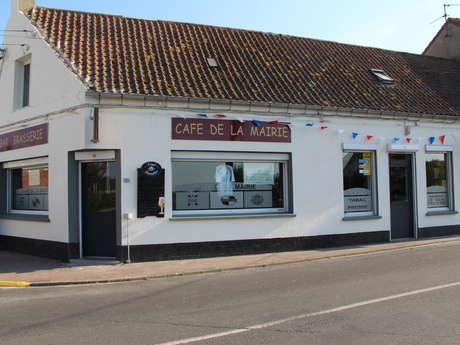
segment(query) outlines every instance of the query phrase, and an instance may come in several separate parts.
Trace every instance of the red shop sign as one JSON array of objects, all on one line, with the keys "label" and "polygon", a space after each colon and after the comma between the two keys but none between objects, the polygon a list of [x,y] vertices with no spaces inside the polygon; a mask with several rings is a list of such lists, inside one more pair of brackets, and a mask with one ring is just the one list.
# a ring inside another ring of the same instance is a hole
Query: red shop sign
[{"label": "red shop sign", "polygon": [[194,119],[172,118],[172,139],[179,140],[205,140],[228,141],[268,142],[291,142],[291,130],[287,124],[274,124],[269,122],[257,121],[258,127],[251,121],[242,122],[235,120]]}]

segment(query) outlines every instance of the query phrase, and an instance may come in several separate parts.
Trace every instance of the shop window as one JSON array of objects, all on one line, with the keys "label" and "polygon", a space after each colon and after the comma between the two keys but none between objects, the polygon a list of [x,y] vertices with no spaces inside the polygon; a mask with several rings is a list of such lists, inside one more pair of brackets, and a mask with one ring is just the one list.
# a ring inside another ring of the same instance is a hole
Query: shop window
[{"label": "shop window", "polygon": [[451,159],[451,152],[426,152],[426,170],[427,192],[427,205],[429,209],[453,209],[452,193],[451,168],[452,164]]},{"label": "shop window", "polygon": [[35,165],[25,165],[23,161],[18,164],[17,162],[5,163],[4,166],[6,169],[8,185],[7,191],[8,195],[8,213],[47,214],[48,210],[48,166],[44,164]]},{"label": "shop window", "polygon": [[375,157],[374,151],[364,151],[360,152],[352,151],[343,151],[343,172],[344,194],[344,208],[345,216],[371,216],[376,215],[376,180]]},{"label": "shop window", "polygon": [[173,188],[173,214],[177,216],[188,215],[250,214],[261,213],[288,213],[289,198],[288,193],[288,168],[289,156],[285,154],[272,154],[185,152],[173,152],[172,170]]}]

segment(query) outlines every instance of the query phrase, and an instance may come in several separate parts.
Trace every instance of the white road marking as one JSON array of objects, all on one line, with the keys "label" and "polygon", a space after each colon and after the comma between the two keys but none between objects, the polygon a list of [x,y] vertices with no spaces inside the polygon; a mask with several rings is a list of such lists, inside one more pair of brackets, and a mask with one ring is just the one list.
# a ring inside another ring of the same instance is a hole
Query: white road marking
[{"label": "white road marking", "polygon": [[157,344],[155,345],[173,345],[188,344],[196,342],[238,334],[266,328],[278,325],[292,321],[311,317],[329,314],[360,307],[406,297],[430,292],[453,287],[460,286],[460,281],[447,284],[440,285],[422,289],[415,290],[393,295],[346,305],[334,308],[316,312],[297,315],[287,318],[250,326],[212,334],[205,335]]}]

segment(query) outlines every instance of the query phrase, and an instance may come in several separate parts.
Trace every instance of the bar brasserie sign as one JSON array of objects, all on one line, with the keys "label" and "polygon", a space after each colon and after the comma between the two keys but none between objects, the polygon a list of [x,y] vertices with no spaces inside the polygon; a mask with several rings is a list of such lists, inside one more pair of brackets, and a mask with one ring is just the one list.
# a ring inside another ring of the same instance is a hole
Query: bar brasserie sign
[{"label": "bar brasserie sign", "polygon": [[241,122],[237,120],[192,119],[176,118],[172,118],[172,139],[181,140],[205,140],[228,141],[268,142],[291,142],[291,132],[288,124],[274,124],[269,122],[257,121],[257,125],[250,121]]},{"label": "bar brasserie sign", "polygon": [[46,144],[48,143],[48,124],[44,124],[35,126],[24,129],[19,130],[0,135],[0,152],[3,152],[17,149],[39,145]]}]

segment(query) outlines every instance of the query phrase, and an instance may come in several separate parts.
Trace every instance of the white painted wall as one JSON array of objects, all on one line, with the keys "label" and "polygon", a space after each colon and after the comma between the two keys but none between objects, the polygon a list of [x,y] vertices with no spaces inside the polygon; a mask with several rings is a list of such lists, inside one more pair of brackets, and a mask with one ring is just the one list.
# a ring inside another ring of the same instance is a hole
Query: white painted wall
[{"label": "white painted wall", "polygon": [[[137,213],[137,169],[146,161],[158,161],[166,170],[166,218],[147,217],[130,221],[123,220],[123,233],[129,225],[131,244],[149,244],[307,236],[373,231],[385,231],[390,229],[388,154],[386,145],[392,137],[404,137],[403,121],[390,121],[327,117],[325,123],[330,129],[322,132],[316,128],[304,127],[312,118],[285,119],[297,125],[292,129],[292,143],[264,143],[197,141],[171,141],[171,118],[177,116],[192,116],[209,104],[190,104],[195,110],[169,110],[129,108],[102,109],[100,113],[100,143],[91,143],[91,125],[89,109],[54,116],[40,121],[49,121],[49,144],[1,153],[0,162],[43,156],[49,156],[49,210],[50,223],[43,223],[13,220],[0,220],[0,234],[64,242],[68,241],[67,153],[71,150],[90,149],[121,149],[122,178],[129,178],[131,182],[122,184],[122,213]],[[269,152],[292,152],[295,218],[286,217],[196,220],[192,221],[171,221],[171,150],[198,150]],[[0,78],[0,126],[27,119],[86,102],[83,86],[42,40],[23,40],[30,45],[30,51],[25,52],[19,47],[9,47]],[[343,221],[342,143],[356,143],[349,134],[352,130],[378,137],[387,137],[386,141],[377,143],[378,202],[381,219],[353,221]],[[418,206],[418,227],[423,227],[460,224],[460,215],[426,216],[426,187],[424,143],[420,143],[420,150],[416,153]],[[32,66],[30,106],[13,112],[14,62],[25,54],[32,53]],[[447,145],[454,145],[454,185],[459,186],[460,159],[457,159],[460,148],[460,142],[454,141],[452,135],[459,132],[459,124],[438,124],[420,121],[419,126],[412,128],[411,138],[448,135]],[[232,115],[248,119],[279,119],[274,115],[264,118],[263,112],[269,109],[258,108],[260,115],[250,114],[244,105]],[[7,27],[33,29],[22,14],[13,14]],[[331,129],[344,129],[346,134],[341,135]],[[460,206],[460,198],[456,192],[455,203]],[[17,42],[17,39],[5,39],[6,42]],[[2,131],[11,131],[19,128],[9,128]],[[132,101],[132,106],[139,105],[136,101]],[[30,126],[38,123],[29,121]]]},{"label": "white painted wall", "polygon": [[[229,240],[317,235],[390,230],[388,155],[387,145],[393,137],[404,137],[404,127],[402,122],[394,121],[328,118],[325,124],[331,128],[323,132],[316,128],[304,127],[311,119],[298,119],[292,131],[292,143],[260,143],[171,140],[171,118],[177,116],[193,116],[197,112],[151,110],[103,109],[101,113],[101,142],[90,146],[94,148],[121,149],[122,178],[129,178],[131,182],[122,184],[122,213],[136,213],[137,168],[147,161],[158,161],[166,170],[166,215],[164,219],[153,217],[131,220],[129,224],[130,244],[146,244]],[[272,152],[292,152],[293,160],[294,209],[295,218],[240,219],[183,220],[171,221],[172,190],[170,150],[198,150]],[[342,143],[367,142],[363,139],[353,140],[349,134],[352,130],[387,138],[384,142],[371,141],[378,145],[377,156],[378,192],[379,213],[383,219],[351,221],[342,221],[344,215],[342,163]],[[460,224],[460,215],[426,216],[426,186],[424,142],[419,142],[420,149],[416,154],[419,227]],[[448,134],[446,144],[454,146],[453,160],[455,185],[459,185],[458,176],[460,162],[457,158],[460,147],[452,135],[458,132],[458,125],[437,124],[420,122],[419,127],[412,127],[411,138]],[[249,120],[258,115],[237,114]],[[344,129],[347,133],[340,135],[332,129]],[[126,220],[123,220],[124,230],[126,234]],[[456,205],[460,205],[456,195]]]},{"label": "white painted wall", "polygon": [[58,117],[54,117],[48,120],[49,126],[49,143],[46,145],[42,145],[5,152],[0,152],[0,163],[11,161],[32,158],[47,156],[49,157],[49,215],[50,223],[19,220],[0,219],[0,235],[4,235],[62,242],[69,242],[68,227],[68,151],[84,148],[86,128],[85,127],[88,116],[88,110],[81,110],[80,112],[64,114]]},{"label": "white painted wall", "polygon": [[[9,19],[6,29],[32,30],[37,36],[33,36],[29,33],[9,33],[4,38],[4,44],[27,44],[29,47],[6,46],[7,51],[2,63],[0,78],[0,126],[45,114],[81,104],[85,101],[83,84],[76,77],[57,56],[55,52],[42,40],[40,35],[21,12],[13,12]],[[30,105],[16,110],[14,105],[15,65],[16,61],[31,54]]]},{"label": "white painted wall", "polygon": [[[166,170],[166,218],[149,217],[123,222],[124,243],[126,244],[126,228],[128,224],[131,244],[149,244],[307,236],[390,230],[388,155],[387,146],[393,136],[404,137],[404,126],[402,121],[394,121],[333,118],[326,118],[327,131],[304,126],[311,118],[290,119],[295,125],[292,130],[292,143],[262,143],[171,140],[171,118],[178,116],[193,117],[197,112],[165,110],[113,108],[100,110],[100,142],[96,144],[90,142],[92,131],[89,109],[50,118],[50,144],[1,153],[0,161],[7,161],[49,155],[49,179],[50,223],[40,223],[12,220],[0,220],[0,234],[68,242],[67,152],[72,150],[91,149],[121,149],[122,178],[129,178],[130,183],[122,183],[122,213],[132,212],[136,216],[137,202],[137,169],[146,161],[158,161]],[[198,220],[188,221],[183,220],[171,221],[172,209],[171,150],[197,150],[271,152],[291,152],[293,159],[293,197],[295,218],[284,217]],[[373,134],[375,138],[386,137],[384,141],[371,140],[377,147],[378,206],[381,219],[353,221],[343,221],[342,143],[365,143],[364,134]],[[460,215],[425,216],[427,209],[424,141],[420,143],[416,156],[418,201],[417,206],[419,227],[450,225],[460,224]],[[460,144],[455,138],[459,126],[455,124],[438,124],[421,121],[416,128],[411,124],[411,138],[447,135],[446,145],[453,145],[454,185],[459,186],[460,161],[458,155]],[[274,115],[270,117],[246,113],[232,114],[248,120],[255,118],[262,120],[278,119],[287,120]],[[357,131],[363,135],[356,140],[351,139],[350,131]],[[455,204],[460,206],[460,200],[456,192]],[[344,134],[337,133],[336,128],[345,130]]]},{"label": "white painted wall", "polygon": [[[43,156],[49,156],[49,223],[1,219],[0,224],[0,234],[28,238],[68,242],[67,171],[67,151],[85,147],[87,132],[86,123],[88,116],[88,110],[82,110],[71,113],[64,112],[59,115],[32,121],[26,120],[81,104],[85,102],[84,88],[82,84],[57,56],[51,48],[41,39],[39,34],[22,13],[13,11],[9,19],[6,29],[32,30],[36,35],[20,33],[9,33],[4,39],[4,43],[13,44],[28,44],[27,48],[16,46],[7,46],[7,52],[5,57],[0,63],[0,126],[2,126],[20,121],[25,121],[22,125],[0,129],[0,134],[13,131],[28,126],[49,122],[49,144],[0,153],[0,162],[31,158]],[[16,110],[14,106],[15,65],[16,61],[31,54],[30,106]]]}]

